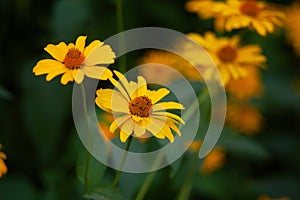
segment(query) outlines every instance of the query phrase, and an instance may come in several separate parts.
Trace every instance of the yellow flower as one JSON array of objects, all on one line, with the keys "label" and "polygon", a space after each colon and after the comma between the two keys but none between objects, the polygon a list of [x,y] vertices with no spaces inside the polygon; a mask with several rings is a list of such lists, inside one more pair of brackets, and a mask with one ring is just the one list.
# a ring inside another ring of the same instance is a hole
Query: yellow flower
[{"label": "yellow flower", "polygon": [[95,100],[96,104],[102,109],[113,114],[115,119],[110,126],[109,130],[114,133],[119,127],[120,131],[120,140],[125,143],[129,136],[133,135],[137,137],[145,137],[150,133],[156,137],[162,139],[166,137],[172,142],[174,141],[174,137],[172,133],[172,130],[176,132],[180,137],[181,133],[176,125],[180,123],[184,124],[184,121],[177,115],[165,110],[172,110],[176,109],[180,110],[184,109],[182,104],[174,102],[165,102],[157,103],[170,92],[168,89],[164,88],[152,91],[147,89],[147,85],[146,81],[142,76],[138,76],[137,82],[128,81],[124,75],[117,71],[114,71],[119,79],[119,82],[112,78],[110,80],[117,90],[107,89],[100,89],[96,91],[97,96]]},{"label": "yellow flower", "polygon": [[220,1],[215,2],[214,0],[190,0],[192,1],[188,1],[185,6],[187,11],[197,13],[200,18],[205,19],[215,18],[215,29],[218,31],[223,31],[224,29],[224,24],[225,16],[222,15],[222,11],[227,8],[226,7],[224,2],[218,2]]},{"label": "yellow flower", "polygon": [[253,135],[257,134],[261,130],[263,121],[263,117],[262,116],[256,107],[249,104],[241,103],[243,104],[235,104],[231,103],[227,105],[227,110],[226,121],[229,126],[238,131],[244,133],[248,135]]},{"label": "yellow flower", "polygon": [[259,200],[290,200],[290,198],[286,197],[276,198],[272,198],[267,195],[261,195],[256,199]]},{"label": "yellow flower", "polygon": [[[201,174],[208,175],[217,170],[223,167],[225,163],[225,157],[226,159],[225,150],[223,147],[217,146],[218,147],[213,148],[211,152],[203,159],[203,162],[199,170]],[[195,140],[197,141],[193,141],[191,145],[189,147],[189,151],[193,152],[197,152],[199,151],[202,144],[203,143],[199,140]]]},{"label": "yellow flower", "polygon": [[300,3],[295,3],[290,7],[288,8],[286,12],[287,18],[286,22],[287,34],[288,39],[290,43],[294,48],[294,50],[300,57],[300,40],[299,36],[300,32],[300,20],[299,22],[300,16]]},{"label": "yellow flower", "polygon": [[[79,84],[83,81],[85,75],[91,78],[97,79],[106,80],[112,76],[112,72],[105,67],[97,66],[95,65],[104,64],[110,64],[114,62],[115,55],[112,51],[109,45],[104,45],[104,43],[96,40],[91,43],[86,47],[85,46],[86,36],[79,36],[76,41],[75,45],[71,43],[67,45],[63,42],[61,42],[57,45],[49,44],[43,49],[50,54],[54,59],[45,59],[38,62],[33,69],[33,73],[36,75],[40,75],[47,74],[46,79],[48,81],[61,74],[63,74],[61,78],[61,83],[65,85],[70,81],[74,81]],[[97,51],[97,55],[93,54],[95,49]]]},{"label": "yellow flower", "polygon": [[261,82],[261,79],[259,69],[255,67],[252,67],[248,68],[248,74],[244,77],[242,77],[238,79],[230,80],[227,85],[226,88],[227,91],[236,98],[240,100],[246,100],[255,97],[257,98],[261,96],[263,92],[263,86]]},{"label": "yellow flower", "polygon": [[228,0],[224,2],[212,1],[205,2],[197,0],[199,1],[193,1],[189,3],[187,7],[188,11],[197,12],[199,16],[205,19],[208,18],[215,18],[215,21],[217,29],[220,30],[232,31],[233,29],[246,28],[254,28],[260,36],[264,36],[268,33],[273,33],[276,26],[283,26],[284,17],[285,17],[283,12],[267,3],[262,1],[250,0]]},{"label": "yellow flower", "polygon": [[283,22],[285,17],[283,12],[273,7],[269,4],[265,2],[261,1],[251,0],[227,0],[226,3],[229,10],[229,14],[225,12],[226,17],[225,24],[225,30],[230,31],[234,29],[245,28],[247,27],[254,28],[259,35],[264,36],[268,33],[273,33],[276,26],[283,26],[284,24]]},{"label": "yellow flower", "polygon": [[231,38],[225,37],[217,38],[212,32],[208,32],[203,36],[193,33],[187,35],[193,39],[205,48],[217,66],[221,74],[225,86],[230,79],[237,79],[246,76],[248,72],[249,67],[255,67],[262,66],[266,61],[266,57],[261,54],[262,50],[258,45],[253,45],[239,46],[240,39],[238,35]]},{"label": "yellow flower", "polygon": [[[0,178],[7,173],[8,170],[6,165],[4,161],[7,157],[6,154],[0,151]],[[2,145],[0,143],[0,150],[2,149]]]},{"label": "yellow flower", "polygon": [[[188,62],[181,57],[175,54],[169,52],[158,50],[155,50],[147,52],[140,61],[140,64],[145,64],[149,63],[160,64],[171,67],[179,72],[187,78],[192,81],[200,80],[202,78],[201,77],[198,71]],[[149,67],[142,68],[141,74],[146,78],[151,76],[151,80],[159,82],[162,76],[163,78],[165,83],[169,83],[175,80],[176,80],[176,73],[175,75],[167,69],[160,66],[157,66],[157,68],[154,64],[153,67],[149,68]],[[153,72],[154,70],[156,74],[160,74],[160,76],[153,76]]]}]

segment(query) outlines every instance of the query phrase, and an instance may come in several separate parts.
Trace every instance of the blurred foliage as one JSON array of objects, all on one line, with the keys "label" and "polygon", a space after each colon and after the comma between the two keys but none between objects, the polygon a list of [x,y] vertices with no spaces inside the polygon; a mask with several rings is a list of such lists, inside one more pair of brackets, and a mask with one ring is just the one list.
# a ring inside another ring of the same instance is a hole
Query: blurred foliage
[{"label": "blurred foliage", "polygon": [[[71,108],[72,85],[62,86],[57,78],[47,84],[44,77],[35,77],[32,73],[32,68],[38,60],[48,56],[42,49],[47,44],[61,41],[72,42],[80,35],[88,35],[88,41],[99,39],[103,40],[112,35],[117,33],[114,0],[43,0],[0,0],[0,7],[0,112],[0,141],[8,157],[6,161],[9,171],[5,177],[0,179],[0,199],[6,200],[15,199],[81,199],[84,189],[81,183],[85,181],[84,172],[86,156],[79,156],[79,153],[87,155],[74,127]],[[263,81],[265,88],[264,96],[255,102],[262,112],[265,119],[264,129],[256,136],[251,137],[239,134],[228,128],[225,129],[218,144],[225,146],[227,152],[226,165],[221,169],[209,175],[200,175],[198,169],[202,161],[195,159],[196,155],[189,153],[170,166],[156,172],[148,193],[145,199],[174,199],[180,194],[182,185],[187,178],[193,176],[186,181],[193,184],[190,199],[224,200],[239,199],[256,199],[261,193],[276,197],[287,196],[294,200],[300,199],[300,122],[300,89],[293,84],[300,79],[300,58],[295,56],[291,47],[286,44],[284,31],[263,38],[252,32],[247,33],[243,38],[243,43],[256,43],[261,45],[264,53],[268,58],[268,68],[263,71]],[[202,33],[213,28],[212,20],[202,21],[194,14],[186,12],[184,8],[185,0],[174,1],[170,0],[134,2],[130,0],[124,0],[124,24],[126,29],[148,26],[166,27],[184,33],[195,32]],[[122,173],[119,188],[99,187],[98,181],[102,176],[102,183],[111,184],[115,171],[92,159],[91,168],[93,175],[88,177],[89,192],[84,197],[92,199],[133,199],[147,175]],[[272,2],[288,4],[293,1],[277,0]],[[130,62],[129,66],[134,66],[136,62]],[[79,178],[75,175],[78,170]]]}]

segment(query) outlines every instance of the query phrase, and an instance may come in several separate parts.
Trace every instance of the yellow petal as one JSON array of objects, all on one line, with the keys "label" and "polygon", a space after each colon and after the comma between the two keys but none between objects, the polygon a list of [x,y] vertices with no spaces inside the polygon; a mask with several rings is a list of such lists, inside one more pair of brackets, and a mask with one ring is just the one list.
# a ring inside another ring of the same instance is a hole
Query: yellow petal
[{"label": "yellow petal", "polygon": [[171,92],[169,90],[165,88],[162,88],[156,91],[152,91],[148,90],[146,95],[151,99],[152,104],[154,104],[160,100],[168,94]]},{"label": "yellow petal", "polygon": [[5,153],[1,152],[0,153],[0,159],[1,159],[5,160],[7,157]]},{"label": "yellow petal", "polygon": [[82,70],[80,69],[78,69],[76,75],[74,71],[76,70],[73,70],[73,77],[75,80],[77,84],[83,83],[82,82],[84,79],[84,74]]},{"label": "yellow petal", "polygon": [[103,45],[103,43],[98,40],[95,40],[89,44],[85,49],[84,52],[84,56],[86,57],[96,48],[101,45]]},{"label": "yellow petal", "polygon": [[151,116],[158,118],[160,118],[166,116],[172,119],[174,119],[182,123],[182,124],[186,124],[185,123],[182,118],[175,114],[167,112],[153,112]]},{"label": "yellow petal", "polygon": [[128,115],[124,115],[124,116],[117,118],[116,118],[110,126],[109,131],[113,133],[113,131],[114,133],[116,129],[122,125],[125,121],[129,119],[130,116]]},{"label": "yellow petal", "polygon": [[82,70],[86,76],[90,77],[91,78],[103,80],[106,80],[112,77],[113,75],[111,71],[107,68],[106,67],[90,66],[84,66],[82,69]]},{"label": "yellow petal", "polygon": [[70,81],[73,81],[74,80],[73,77],[72,70],[68,71],[61,77],[61,82],[64,86],[65,85]]},{"label": "yellow petal", "polygon": [[133,131],[134,127],[134,122],[129,118],[128,120],[123,123],[120,127],[121,130],[129,135],[131,135]]},{"label": "yellow petal", "polygon": [[120,133],[120,138],[121,142],[126,142],[130,135],[131,134],[128,134],[124,132],[121,130]]},{"label": "yellow petal", "polygon": [[85,43],[87,36],[79,36],[76,41],[75,45],[76,47],[80,52],[84,52]]},{"label": "yellow petal", "polygon": [[168,138],[171,143],[175,142],[174,141],[174,137],[169,127],[167,126],[166,125],[163,129],[163,132],[167,138]]},{"label": "yellow petal", "polygon": [[61,70],[63,68],[67,68],[61,62],[51,59],[45,59],[40,61],[34,66],[33,70],[33,74],[34,72],[36,76],[37,75],[47,74],[51,72],[58,71],[56,70]]},{"label": "yellow petal", "polygon": [[146,129],[145,128],[140,126],[136,124],[134,124],[134,134],[138,137],[140,137],[145,133]]},{"label": "yellow petal", "polygon": [[101,64],[109,64],[114,63],[115,53],[114,53],[109,45],[105,45],[103,46],[97,46],[94,50],[90,52],[88,56],[86,57],[85,62],[86,65],[91,66]]},{"label": "yellow petal", "polygon": [[119,79],[119,80],[122,84],[123,85],[125,90],[128,92],[129,96],[131,96],[133,92],[134,90],[135,92],[136,86],[130,85],[128,82],[127,78],[121,73],[115,70],[114,71],[114,72]]},{"label": "yellow petal", "polygon": [[264,26],[258,22],[253,22],[252,24],[254,28],[257,32],[258,34],[262,36],[266,36],[267,32]]},{"label": "yellow petal", "polygon": [[111,78],[109,79],[112,84],[119,90],[124,97],[125,99],[129,101],[130,99],[128,95],[128,94],[120,83],[113,78]]},{"label": "yellow petal", "polygon": [[64,59],[69,49],[65,43],[63,42],[61,42],[57,45],[50,44],[45,47],[44,50],[49,53],[52,57],[61,62],[63,62]]},{"label": "yellow petal", "polygon": [[101,108],[104,107],[104,108],[112,111],[113,112],[117,112],[129,114],[128,102],[119,92],[111,89],[100,89],[95,93],[97,94],[96,100],[95,100],[97,105]]},{"label": "yellow petal", "polygon": [[167,121],[167,125],[172,129],[180,136],[181,136],[181,133],[177,126],[173,123],[169,121]]},{"label": "yellow petal", "polygon": [[151,116],[151,120],[148,126],[144,127],[154,135],[158,134],[160,131],[161,133],[161,131],[165,124],[166,118],[164,119],[158,119],[154,117]]},{"label": "yellow petal", "polygon": [[180,110],[184,109],[183,105],[179,103],[175,102],[160,102],[162,103],[158,103],[152,106],[152,111],[166,110],[169,109],[180,109]]}]

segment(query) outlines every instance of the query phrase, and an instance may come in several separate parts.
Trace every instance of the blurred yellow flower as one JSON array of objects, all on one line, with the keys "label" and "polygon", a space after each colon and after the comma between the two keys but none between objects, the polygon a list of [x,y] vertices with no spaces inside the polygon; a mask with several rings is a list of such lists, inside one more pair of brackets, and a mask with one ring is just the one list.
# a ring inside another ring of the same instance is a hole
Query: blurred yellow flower
[{"label": "blurred yellow flower", "polygon": [[287,197],[275,198],[271,198],[270,196],[266,195],[261,195],[256,199],[259,200],[289,200],[291,199]]},{"label": "blurred yellow flower", "polygon": [[239,46],[240,39],[238,35],[231,38],[227,37],[222,37],[218,38],[211,32],[206,32],[204,36],[194,33],[189,34],[187,35],[193,39],[205,48],[217,66],[221,74],[225,86],[230,80],[239,78],[247,76],[248,71],[249,67],[257,67],[262,66],[267,60],[265,56],[261,54],[262,51],[259,45],[253,45]]},{"label": "blurred yellow flower", "polygon": [[[6,154],[0,151],[0,178],[7,173],[8,170],[6,165],[4,161],[7,157]],[[2,145],[0,143],[0,150],[2,149]]]},{"label": "blurred yellow flower", "polygon": [[[96,40],[91,43],[86,47],[85,46],[86,36],[79,36],[76,41],[75,45],[71,43],[67,45],[63,42],[61,42],[57,45],[49,44],[43,49],[48,52],[54,59],[46,59],[39,61],[34,67],[32,72],[36,75],[40,75],[47,74],[46,79],[48,81],[61,74],[63,74],[61,78],[61,83],[65,85],[70,81],[74,81],[79,84],[83,81],[85,75],[91,78],[97,79],[106,80],[112,76],[112,72],[105,67],[97,66],[95,65],[104,64],[110,64],[114,62],[115,55],[110,46],[103,43],[98,40]],[[97,50],[97,55],[93,55],[93,50]]]},{"label": "blurred yellow flower", "polygon": [[[203,162],[199,170],[201,174],[208,175],[221,168],[224,166],[226,157],[225,153],[225,149],[222,147],[218,146],[214,148],[213,148],[211,152],[203,159]],[[202,144],[203,143],[199,140],[195,140],[197,141],[193,141],[191,145],[189,147],[189,151],[194,152],[196,152],[195,153],[199,151]]]},{"label": "blurred yellow flower", "polygon": [[276,26],[283,26],[284,17],[284,13],[279,10],[272,5],[262,1],[250,0],[228,0],[224,2],[214,1],[203,1],[199,0],[197,1],[193,0],[187,4],[187,10],[193,12],[197,12],[199,16],[204,19],[211,18],[215,18],[215,21],[217,30],[221,30],[232,31],[233,29],[246,28],[254,28],[260,36],[264,36],[268,33],[273,33]]},{"label": "blurred yellow flower", "polygon": [[190,0],[192,1],[188,1],[185,6],[187,11],[197,13],[200,18],[205,19],[215,18],[215,29],[218,31],[223,31],[224,29],[224,24],[225,16],[222,15],[222,10],[223,12],[226,8],[225,3],[223,2],[211,0]]},{"label": "blurred yellow flower", "polygon": [[110,126],[109,131],[114,132],[119,128],[120,130],[120,140],[125,143],[129,136],[133,135],[137,137],[148,137],[148,131],[157,138],[163,139],[166,137],[172,142],[174,141],[174,137],[172,133],[172,130],[176,132],[180,137],[181,133],[176,125],[180,123],[184,124],[184,121],[178,115],[165,111],[168,110],[172,110],[176,109],[180,110],[184,109],[182,104],[174,102],[166,102],[156,103],[171,92],[165,88],[153,91],[147,89],[147,85],[146,81],[142,76],[138,76],[137,82],[128,81],[124,75],[117,71],[114,71],[119,80],[119,82],[112,78],[110,80],[117,90],[107,89],[100,89],[96,91],[97,96],[95,100],[96,104],[102,109],[113,114],[115,118]]},{"label": "blurred yellow flower", "polygon": [[300,3],[295,3],[290,7],[288,8],[286,12],[287,18],[286,20],[287,36],[290,43],[294,48],[294,50],[300,57],[300,36],[299,38],[300,32]]},{"label": "blurred yellow flower", "polygon": [[263,92],[263,85],[261,81],[260,72],[258,68],[255,67],[252,67],[248,68],[248,74],[245,76],[237,79],[231,80],[227,83],[226,89],[231,95],[240,100],[244,100],[249,99],[255,97],[257,98],[261,96]]},{"label": "blurred yellow flower", "polygon": [[112,114],[108,113],[105,113],[101,114],[101,121],[99,121],[99,126],[101,127],[101,131],[100,132],[102,135],[105,142],[109,142],[108,141],[113,139],[116,137],[117,137],[117,133],[116,133],[109,131],[109,124],[111,124],[112,123],[114,119]]},{"label": "blurred yellow flower", "polygon": [[253,135],[257,134],[261,130],[263,121],[263,117],[262,116],[256,107],[246,103],[230,103],[227,105],[227,109],[226,122],[229,126],[238,131],[244,133],[248,135]]},{"label": "blurred yellow flower", "polygon": [[[179,72],[187,78],[192,81],[200,80],[202,78],[201,77],[198,71],[187,61],[181,57],[177,55],[170,52],[158,50],[154,50],[147,52],[140,60],[140,64],[145,64],[150,63],[159,64],[171,67]],[[169,83],[175,80],[176,80],[176,75],[175,75],[169,70],[160,66],[155,67],[155,65],[153,65],[150,70],[150,68],[148,67],[142,68],[141,74],[146,78],[151,76],[151,80],[158,82],[160,81],[161,77],[163,77],[165,83]],[[152,71],[155,70],[156,74],[160,74],[160,76],[153,76],[154,72]]]}]

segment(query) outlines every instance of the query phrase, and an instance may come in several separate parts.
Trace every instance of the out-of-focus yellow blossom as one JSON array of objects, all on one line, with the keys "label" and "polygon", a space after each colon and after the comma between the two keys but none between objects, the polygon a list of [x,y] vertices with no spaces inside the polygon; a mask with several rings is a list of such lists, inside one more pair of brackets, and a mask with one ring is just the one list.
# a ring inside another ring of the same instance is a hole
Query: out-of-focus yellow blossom
[{"label": "out-of-focus yellow blossom", "polygon": [[[148,51],[142,58],[141,57],[140,64],[154,63],[163,65],[171,67],[179,72],[187,78],[192,81],[198,80],[202,79],[198,71],[187,61],[181,57],[177,55],[170,52],[159,50]],[[151,80],[158,82],[160,82],[160,79],[163,77],[165,83],[169,83],[175,80],[176,80],[177,77],[169,70],[160,66],[157,66],[157,68],[154,64],[153,67],[146,67],[142,68],[141,74],[146,78],[151,77]],[[159,76],[153,76],[153,74],[159,74]]]},{"label": "out-of-focus yellow blossom", "polygon": [[112,123],[114,119],[112,114],[108,113],[104,113],[102,114],[101,115],[101,120],[99,121],[99,125],[101,129],[101,131],[100,132],[103,137],[104,141],[107,142],[110,140],[114,139],[119,134],[109,131],[109,127],[111,123]]},{"label": "out-of-focus yellow blossom", "polygon": [[[211,152],[203,159],[203,162],[199,170],[201,174],[208,175],[221,168],[224,166],[226,157],[225,153],[225,149],[222,147],[218,146],[214,148],[213,148]],[[194,141],[193,141],[191,145],[189,147],[189,151],[193,152],[195,153],[199,151],[202,144],[202,141],[198,140]]]},{"label": "out-of-focus yellow blossom", "polygon": [[289,42],[294,48],[294,50],[296,53],[296,54],[300,56],[300,36],[299,38],[300,32],[300,3],[293,3],[292,6],[287,9],[286,13],[287,17],[286,21],[287,35]]},{"label": "out-of-focus yellow blossom", "polygon": [[245,77],[237,78],[239,79],[230,80],[227,85],[226,88],[227,91],[236,98],[240,100],[246,100],[254,97],[257,98],[261,96],[263,92],[263,85],[261,81],[260,72],[258,68],[255,67],[251,67],[247,69],[248,73]]},{"label": "out-of-focus yellow blossom", "polygon": [[[6,165],[4,161],[7,157],[5,153],[0,151],[0,178],[7,173],[8,170]],[[0,150],[2,149],[2,145],[0,143]]]},{"label": "out-of-focus yellow blossom", "polygon": [[186,3],[186,7],[185,5],[187,11],[197,13],[200,18],[205,19],[215,18],[215,29],[218,31],[223,31],[224,29],[224,23],[225,17],[222,13],[226,8],[224,2],[217,1],[217,2],[213,0],[191,0]]},{"label": "out-of-focus yellow blossom", "polygon": [[267,59],[262,53],[260,46],[256,45],[252,45],[240,46],[240,40],[239,36],[235,36],[231,38],[227,37],[222,37],[218,38],[211,32],[206,32],[204,36],[194,33],[189,34],[187,35],[193,39],[205,48],[217,66],[221,74],[225,86],[230,80],[239,78],[247,76],[249,67],[256,67],[263,66]]},{"label": "out-of-focus yellow blossom", "polygon": [[[93,41],[85,48],[86,36],[79,36],[77,39],[75,44],[71,43],[67,45],[63,41],[56,45],[50,44],[43,49],[48,52],[54,59],[44,59],[40,61],[34,66],[33,71],[34,75],[40,75],[47,74],[46,79],[48,81],[61,74],[63,74],[61,78],[61,84],[66,85],[69,81],[74,81],[79,84],[83,82],[84,76],[87,76],[95,79],[106,80],[112,76],[112,72],[105,67],[97,66],[98,65],[110,64],[114,62],[115,55],[110,46],[103,43],[98,40]],[[94,55],[96,51],[97,55]]]},{"label": "out-of-focus yellow blossom", "polygon": [[177,126],[180,123],[184,124],[185,123],[180,116],[166,111],[167,110],[180,110],[184,109],[182,104],[175,102],[162,102],[158,103],[160,100],[170,93],[169,89],[163,88],[156,90],[148,90],[146,81],[142,76],[138,76],[137,81],[138,82],[128,81],[126,77],[118,71],[114,71],[119,80],[119,82],[112,78],[110,80],[117,90],[107,89],[101,89],[97,90],[96,104],[102,109],[113,114],[115,119],[110,126],[109,131],[114,132],[118,129],[120,129],[120,140],[125,143],[130,135],[134,135],[136,137],[144,137],[145,134],[150,133],[156,137],[161,139],[168,138],[172,142],[174,141],[174,137],[172,133],[172,130],[180,136],[181,132]]},{"label": "out-of-focus yellow blossom", "polygon": [[289,200],[291,199],[287,197],[273,198],[269,197],[271,196],[265,195],[261,195],[256,199],[259,200]]},{"label": "out-of-focus yellow blossom", "polygon": [[264,36],[275,31],[276,26],[280,27],[284,25],[284,13],[282,12],[273,5],[262,1],[250,0],[228,0],[224,2],[214,1],[208,1],[207,3],[203,3],[206,1],[201,1],[192,1],[187,4],[187,10],[193,12],[197,12],[200,17],[207,18],[215,18],[217,30],[221,30],[232,31],[233,29],[248,28],[252,28],[256,30],[259,35]]},{"label": "out-of-focus yellow blossom", "polygon": [[226,122],[229,126],[238,131],[244,133],[248,135],[253,135],[257,134],[261,130],[263,121],[263,118],[259,111],[255,106],[245,103],[230,103],[227,105],[227,109]]}]

